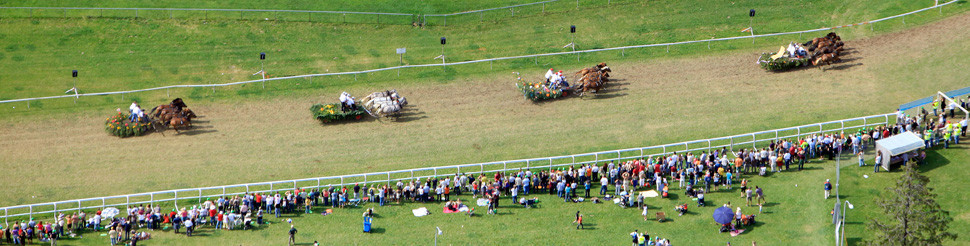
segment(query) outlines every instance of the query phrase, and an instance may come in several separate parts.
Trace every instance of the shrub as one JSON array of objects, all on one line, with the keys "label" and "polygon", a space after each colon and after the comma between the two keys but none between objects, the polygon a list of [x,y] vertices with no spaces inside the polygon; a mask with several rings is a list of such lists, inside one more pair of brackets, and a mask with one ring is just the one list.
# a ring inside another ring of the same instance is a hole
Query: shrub
[{"label": "shrub", "polygon": [[116,114],[107,118],[105,122],[105,129],[109,134],[123,138],[133,136],[140,136],[146,133],[150,125],[149,123],[134,122],[130,122],[128,118],[130,116],[120,112]]},{"label": "shrub", "polygon": [[340,103],[332,103],[330,104],[315,104],[310,109],[314,117],[324,123],[352,119],[357,120],[362,119],[367,112],[358,104],[355,104],[355,108],[347,112],[342,112]]}]

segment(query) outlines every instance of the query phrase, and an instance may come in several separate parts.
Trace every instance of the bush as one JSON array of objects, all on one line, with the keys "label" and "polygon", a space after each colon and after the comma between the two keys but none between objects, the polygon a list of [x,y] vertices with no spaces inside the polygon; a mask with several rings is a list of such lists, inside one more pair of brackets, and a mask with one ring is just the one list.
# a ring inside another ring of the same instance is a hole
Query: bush
[{"label": "bush", "polygon": [[315,104],[310,109],[314,117],[324,123],[352,119],[357,120],[362,119],[367,112],[358,104],[355,104],[355,108],[347,112],[342,112],[340,103],[332,103],[330,104]]},{"label": "bush", "polygon": [[769,57],[777,53],[771,52],[773,53],[763,53],[759,59],[758,64],[764,69],[771,71],[775,71],[786,70],[798,67],[805,66],[810,64],[810,59],[806,57],[807,58],[789,58],[785,57],[773,60]]},{"label": "bush", "polygon": [[531,100],[535,102],[544,100],[553,99],[559,98],[565,95],[561,89],[552,89],[540,82],[538,83],[525,82],[520,79],[516,85],[519,90],[523,93],[524,97]]},{"label": "bush", "polygon": [[149,123],[134,122],[130,122],[128,119],[129,115],[119,112],[119,113],[110,117],[106,118],[105,124],[106,130],[109,134],[123,138],[133,136],[140,136],[146,133],[150,125]]}]

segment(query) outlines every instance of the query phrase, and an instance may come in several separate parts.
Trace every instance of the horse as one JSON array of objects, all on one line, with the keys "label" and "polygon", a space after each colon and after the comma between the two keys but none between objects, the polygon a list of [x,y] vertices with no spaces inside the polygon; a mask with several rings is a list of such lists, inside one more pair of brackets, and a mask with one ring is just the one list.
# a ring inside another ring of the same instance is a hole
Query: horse
[{"label": "horse", "polygon": [[830,65],[831,63],[840,61],[836,54],[832,53],[828,54],[823,54],[817,57],[812,61],[812,65],[817,66],[821,69],[821,65],[819,64],[825,63],[825,65]]},{"label": "horse", "polygon": [[165,126],[169,126],[176,130],[177,133],[180,133],[178,127],[182,126],[186,126],[190,124],[188,118],[182,115],[176,115],[168,121],[167,120],[168,124]]},{"label": "horse", "polygon": [[598,91],[603,88],[605,76],[604,78],[605,72],[600,72],[588,74],[580,79],[578,82],[579,86],[575,89],[574,93],[578,93],[582,99],[586,91],[590,91],[594,93]]},{"label": "horse", "polygon": [[584,76],[590,73],[597,72],[598,72],[604,68],[608,68],[606,64],[607,63],[600,63],[595,66],[586,68],[584,68],[576,72],[575,75],[580,75],[580,77]]}]

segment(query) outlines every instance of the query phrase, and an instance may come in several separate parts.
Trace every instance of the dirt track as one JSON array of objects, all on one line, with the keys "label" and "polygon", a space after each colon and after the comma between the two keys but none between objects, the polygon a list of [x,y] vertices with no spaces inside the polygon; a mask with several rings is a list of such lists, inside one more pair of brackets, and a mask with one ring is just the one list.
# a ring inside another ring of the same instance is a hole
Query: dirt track
[{"label": "dirt track", "polygon": [[[412,109],[396,122],[369,121],[322,126],[311,118],[307,109],[312,103],[334,101],[339,90],[321,91],[317,98],[279,98],[274,100],[233,104],[190,105],[203,116],[199,128],[176,136],[173,132],[120,140],[102,132],[102,115],[56,115],[4,120],[0,132],[0,161],[7,174],[0,185],[7,188],[0,205],[8,205],[157,190],[299,178],[544,156],[639,146],[741,133],[756,130],[889,112],[897,105],[944,90],[966,87],[968,62],[963,57],[970,49],[970,15],[962,15],[908,31],[848,42],[850,49],[843,62],[822,70],[813,68],[781,73],[765,72],[753,63],[757,53],[747,52],[713,57],[653,60],[610,64],[617,80],[605,91],[590,99],[573,98],[537,104],[524,100],[512,85],[511,76],[504,71],[482,79],[457,81],[442,85],[398,86],[398,90],[410,99]],[[766,45],[765,51],[777,49],[777,45]],[[540,75],[541,70],[520,72]]]}]

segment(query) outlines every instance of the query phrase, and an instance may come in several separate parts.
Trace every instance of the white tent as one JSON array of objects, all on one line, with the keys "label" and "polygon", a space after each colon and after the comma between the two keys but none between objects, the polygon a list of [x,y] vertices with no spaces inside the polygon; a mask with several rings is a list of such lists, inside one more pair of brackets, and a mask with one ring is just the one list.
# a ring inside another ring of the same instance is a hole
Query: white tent
[{"label": "white tent", "polygon": [[882,154],[882,163],[877,163],[880,165],[886,170],[888,170],[891,163],[895,161],[901,161],[904,159],[898,158],[892,158],[906,154],[919,149],[925,147],[923,139],[918,135],[911,131],[907,131],[897,135],[876,141],[876,150]]}]

